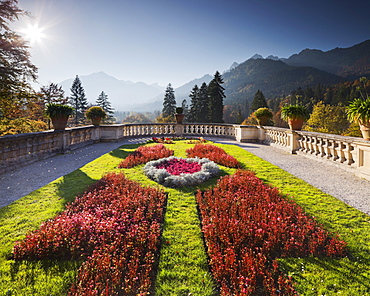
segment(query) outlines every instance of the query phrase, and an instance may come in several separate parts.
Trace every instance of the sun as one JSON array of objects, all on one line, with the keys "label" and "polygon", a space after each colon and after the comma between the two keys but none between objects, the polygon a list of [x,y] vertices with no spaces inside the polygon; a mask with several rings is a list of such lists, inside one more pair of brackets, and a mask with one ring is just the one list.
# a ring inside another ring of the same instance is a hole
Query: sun
[{"label": "sun", "polygon": [[45,36],[44,32],[43,34],[44,29],[40,27],[36,24],[37,25],[33,25],[29,24],[27,27],[22,30],[21,30],[26,40],[30,41],[30,43],[41,42],[41,41]]}]

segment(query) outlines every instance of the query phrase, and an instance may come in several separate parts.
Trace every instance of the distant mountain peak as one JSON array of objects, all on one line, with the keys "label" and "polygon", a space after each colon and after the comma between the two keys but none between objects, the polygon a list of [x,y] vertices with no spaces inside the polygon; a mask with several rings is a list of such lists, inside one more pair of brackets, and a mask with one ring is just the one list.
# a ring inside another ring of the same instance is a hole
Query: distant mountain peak
[{"label": "distant mountain peak", "polygon": [[230,67],[228,71],[229,71],[235,68],[239,65],[237,62],[234,62]]},{"label": "distant mountain peak", "polygon": [[266,57],[266,59],[275,60],[275,61],[282,60],[277,56],[270,55]]},{"label": "distant mountain peak", "polygon": [[256,53],[256,54],[251,57],[250,59],[263,59],[263,56],[259,54]]}]

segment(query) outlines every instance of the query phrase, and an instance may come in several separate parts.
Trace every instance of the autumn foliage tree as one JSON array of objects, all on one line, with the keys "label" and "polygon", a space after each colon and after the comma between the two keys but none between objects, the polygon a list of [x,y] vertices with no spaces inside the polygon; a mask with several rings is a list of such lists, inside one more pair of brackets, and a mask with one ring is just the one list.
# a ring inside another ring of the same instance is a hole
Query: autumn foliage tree
[{"label": "autumn foliage tree", "polygon": [[328,104],[324,104],[321,100],[313,107],[313,111],[306,125],[305,130],[324,133],[337,134],[341,135],[349,128],[350,124],[347,118],[344,106],[333,106]]}]

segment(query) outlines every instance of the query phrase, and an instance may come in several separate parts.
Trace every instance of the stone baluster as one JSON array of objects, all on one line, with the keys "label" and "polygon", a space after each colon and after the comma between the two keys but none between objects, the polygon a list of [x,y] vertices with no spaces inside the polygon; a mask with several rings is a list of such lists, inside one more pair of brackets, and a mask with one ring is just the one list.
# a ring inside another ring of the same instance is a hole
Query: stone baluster
[{"label": "stone baluster", "polygon": [[344,164],[351,165],[354,163],[354,160],[352,152],[354,151],[354,148],[351,143],[344,142],[345,148],[343,150],[346,160],[345,160]]}]

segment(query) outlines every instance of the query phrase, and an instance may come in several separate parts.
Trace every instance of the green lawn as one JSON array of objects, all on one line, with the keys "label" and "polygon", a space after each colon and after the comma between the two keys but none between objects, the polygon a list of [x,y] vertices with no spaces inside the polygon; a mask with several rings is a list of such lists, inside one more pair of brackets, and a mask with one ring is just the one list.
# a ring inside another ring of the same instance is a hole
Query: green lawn
[{"label": "green lawn", "polygon": [[[244,164],[245,168],[255,171],[256,175],[271,185],[279,187],[282,192],[294,197],[297,203],[313,216],[329,230],[339,234],[348,244],[351,256],[343,259],[311,258],[293,258],[280,260],[281,268],[295,280],[298,292],[303,295],[370,295],[370,217],[348,206],[331,196],[326,194],[273,165],[236,146],[217,144]],[[37,190],[6,207],[0,209],[0,295],[66,295],[79,267],[80,262],[25,262],[17,263],[9,259],[14,242],[23,238],[27,231],[35,229],[44,221],[54,216],[64,209],[64,205],[100,178],[105,172],[120,171],[116,167],[128,154],[136,149],[139,145],[127,145],[119,148],[99,158],[79,169]],[[217,295],[216,289],[208,270],[207,259],[204,249],[194,195],[196,187],[179,189],[165,189],[169,195],[164,225],[158,274],[155,284],[156,295]],[[142,165],[131,169],[123,169],[127,177],[138,181],[145,185],[163,187],[143,176]],[[175,156],[185,157],[185,149],[193,146],[182,142],[165,145],[175,151]],[[215,177],[198,188],[204,189],[216,183]],[[222,167],[222,175],[232,174],[235,170]]]}]

